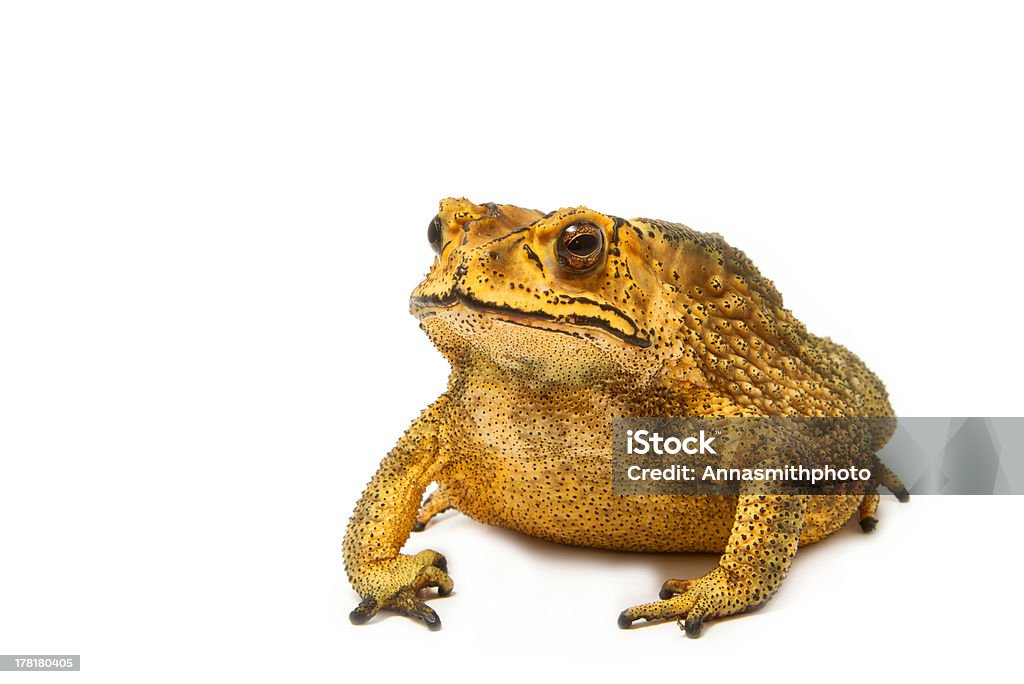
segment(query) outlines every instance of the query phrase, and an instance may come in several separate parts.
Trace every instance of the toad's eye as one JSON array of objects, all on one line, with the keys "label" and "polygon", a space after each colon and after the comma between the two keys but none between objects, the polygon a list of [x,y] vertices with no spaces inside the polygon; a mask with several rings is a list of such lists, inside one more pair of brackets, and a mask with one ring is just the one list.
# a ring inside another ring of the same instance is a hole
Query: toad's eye
[{"label": "toad's eye", "polygon": [[600,263],[604,248],[604,233],[594,224],[584,222],[572,224],[563,229],[557,240],[557,256],[560,264],[568,270],[580,274],[588,272]]},{"label": "toad's eye", "polygon": [[439,216],[435,216],[428,225],[427,234],[428,241],[434,252],[440,255],[443,245],[442,241],[443,235],[443,225]]}]

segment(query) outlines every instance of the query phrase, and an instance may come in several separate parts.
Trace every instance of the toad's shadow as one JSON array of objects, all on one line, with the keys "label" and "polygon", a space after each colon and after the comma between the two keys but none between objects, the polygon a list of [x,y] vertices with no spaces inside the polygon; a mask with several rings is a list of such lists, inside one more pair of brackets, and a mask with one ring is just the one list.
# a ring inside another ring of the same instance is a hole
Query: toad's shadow
[{"label": "toad's shadow", "polygon": [[451,511],[437,516],[426,528],[427,533],[436,526],[444,526],[454,533],[453,527],[469,526],[485,534],[497,543],[522,552],[524,557],[540,559],[546,563],[554,563],[570,572],[574,570],[588,571],[597,567],[626,569],[640,568],[651,573],[656,592],[666,578],[693,578],[700,577],[714,567],[720,555],[716,553],[654,552],[634,552],[607,550],[562,544],[537,538],[509,529],[485,525],[476,522],[456,512]]},{"label": "toad's shadow", "polygon": [[[658,591],[666,578],[697,579],[715,567],[720,557],[720,553],[674,552],[638,552],[607,550],[568,545],[536,538],[513,530],[481,524],[452,510],[438,516],[427,526],[427,531],[443,525],[453,532],[456,527],[472,527],[490,537],[497,543],[521,551],[524,557],[539,559],[546,563],[553,563],[570,572],[574,570],[589,571],[598,568],[639,569],[650,575],[654,594],[649,600],[656,600]],[[831,544],[813,544],[800,549],[796,559],[813,557],[825,547],[841,543],[851,543],[864,536],[853,519],[830,537]]]}]

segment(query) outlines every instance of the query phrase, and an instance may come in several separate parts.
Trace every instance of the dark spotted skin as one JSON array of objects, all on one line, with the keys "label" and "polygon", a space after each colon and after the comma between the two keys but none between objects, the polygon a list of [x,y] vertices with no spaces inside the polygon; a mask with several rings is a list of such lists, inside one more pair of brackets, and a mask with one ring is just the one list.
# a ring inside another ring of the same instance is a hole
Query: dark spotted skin
[{"label": "dark spotted skin", "polygon": [[[625,220],[580,207],[545,213],[509,206],[445,199],[427,234],[437,256],[429,274],[412,294],[411,307],[423,329],[453,367],[446,392],[418,418],[383,462],[358,503],[344,541],[345,570],[363,600],[352,619],[363,622],[381,608],[394,609],[438,626],[437,616],[414,592],[428,585],[451,591],[442,556],[431,551],[408,557],[399,553],[412,529],[422,529],[436,513],[452,507],[480,521],[566,544],[636,551],[710,551],[723,553],[719,566],[697,581],[668,580],[660,601],[627,609],[618,621],[624,627],[638,619],[677,618],[690,636],[699,634],[705,619],[736,613],[768,600],[783,579],[798,548],[828,536],[858,512],[865,529],[874,528],[878,494],[838,496],[771,496],[751,489],[736,496],[614,496],[611,491],[608,448],[612,418],[627,416],[893,416],[884,387],[856,356],[832,341],[812,335],[783,307],[781,296],[745,256],[716,235],[700,233],[678,224],[646,219]],[[857,443],[822,445],[873,455],[891,436],[892,424],[883,419],[881,429],[854,437]],[[591,238],[570,249],[564,237],[584,224]],[[890,473],[878,481],[901,494],[906,492]],[[420,507],[426,486],[436,481],[440,488]]]}]

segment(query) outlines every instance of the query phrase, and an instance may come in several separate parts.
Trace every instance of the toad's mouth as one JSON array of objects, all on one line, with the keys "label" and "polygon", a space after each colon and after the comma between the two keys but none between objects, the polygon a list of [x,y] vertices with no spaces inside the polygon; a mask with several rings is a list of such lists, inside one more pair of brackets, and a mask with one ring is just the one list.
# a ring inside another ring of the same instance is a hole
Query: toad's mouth
[{"label": "toad's mouth", "polygon": [[581,336],[576,329],[585,328],[600,330],[632,346],[646,348],[651,345],[651,341],[639,335],[640,329],[628,315],[613,306],[581,298],[572,299],[571,303],[585,304],[610,313],[629,327],[632,332],[626,332],[617,328],[604,318],[578,314],[556,315],[541,311],[524,311],[502,304],[486,302],[465,294],[456,290],[444,296],[417,296],[410,299],[410,307],[413,314],[422,320],[435,315],[441,310],[453,309],[460,305],[472,310],[493,315],[495,320],[551,332]]}]

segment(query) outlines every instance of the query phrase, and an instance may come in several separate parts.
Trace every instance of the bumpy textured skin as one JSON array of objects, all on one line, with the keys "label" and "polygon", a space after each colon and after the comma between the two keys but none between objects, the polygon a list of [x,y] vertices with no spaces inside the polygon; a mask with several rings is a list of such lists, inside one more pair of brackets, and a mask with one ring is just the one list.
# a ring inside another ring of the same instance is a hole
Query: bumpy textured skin
[{"label": "bumpy textured skin", "polygon": [[[678,619],[689,636],[699,635],[705,619],[732,614],[763,603],[777,590],[798,548],[836,532],[857,510],[864,530],[874,529],[878,496],[776,496],[743,490],[739,496],[613,496],[608,452],[594,445],[609,444],[612,418],[624,416],[893,416],[883,384],[855,355],[828,339],[814,336],[783,307],[781,295],[744,255],[715,234],[700,233],[682,225],[647,219],[624,220],[579,206],[545,214],[508,205],[476,205],[464,199],[446,199],[430,229],[438,255],[428,275],[412,294],[411,310],[452,368],[447,391],[412,424],[368,485],[350,521],[343,547],[346,571],[362,601],[350,618],[363,623],[380,609],[395,609],[439,628],[439,619],[417,591],[435,585],[442,595],[453,589],[444,558],[431,550],[411,556],[399,554],[411,531],[422,529],[435,514],[451,507],[477,520],[564,544],[633,551],[722,552],[720,565],[699,580],[667,580],[658,601],[627,609],[618,617],[621,628],[638,619]],[[557,244],[565,227],[583,223],[599,229],[604,245],[597,267],[581,273],[559,255]],[[891,425],[852,447],[873,455],[891,437]],[[907,492],[891,472],[880,466],[879,482],[905,500]],[[440,488],[423,504],[424,490],[433,482]]]}]

